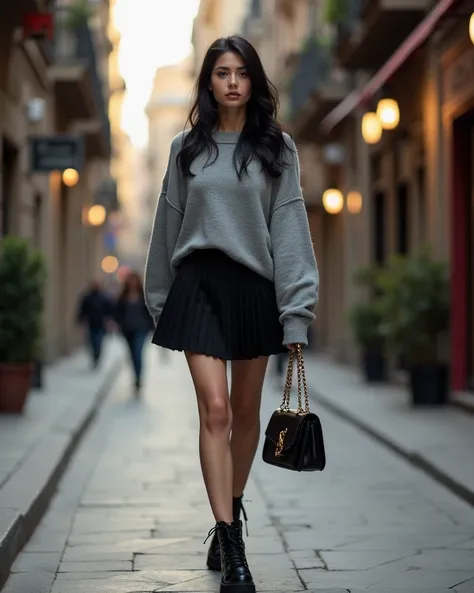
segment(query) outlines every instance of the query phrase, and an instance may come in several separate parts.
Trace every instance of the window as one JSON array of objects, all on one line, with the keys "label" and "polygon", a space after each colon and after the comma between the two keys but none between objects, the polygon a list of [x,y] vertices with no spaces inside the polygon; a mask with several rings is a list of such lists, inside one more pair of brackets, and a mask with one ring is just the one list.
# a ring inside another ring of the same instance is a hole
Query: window
[{"label": "window", "polygon": [[41,249],[41,226],[42,204],[42,197],[40,194],[36,194],[34,200],[32,212],[33,218],[33,243],[36,249]]}]

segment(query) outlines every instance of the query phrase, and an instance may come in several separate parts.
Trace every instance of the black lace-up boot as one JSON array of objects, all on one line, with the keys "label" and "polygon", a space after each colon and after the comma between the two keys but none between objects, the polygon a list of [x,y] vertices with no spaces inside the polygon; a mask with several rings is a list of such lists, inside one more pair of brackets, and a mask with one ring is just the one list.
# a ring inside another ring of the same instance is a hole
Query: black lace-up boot
[{"label": "black lace-up boot", "polygon": [[255,593],[255,586],[247,561],[245,551],[245,545],[242,536],[242,525],[240,520],[234,522],[230,525],[223,522],[217,522],[215,529],[215,533],[217,534],[220,547],[222,579],[221,580],[220,593]]},{"label": "black lace-up boot", "polygon": [[[218,540],[217,533],[215,532],[211,541],[207,558],[207,566],[210,570],[221,571],[220,545]],[[248,535],[247,524],[247,516],[242,501],[243,496],[233,498],[233,521],[238,523],[240,520],[241,511],[245,520],[247,536]]]}]

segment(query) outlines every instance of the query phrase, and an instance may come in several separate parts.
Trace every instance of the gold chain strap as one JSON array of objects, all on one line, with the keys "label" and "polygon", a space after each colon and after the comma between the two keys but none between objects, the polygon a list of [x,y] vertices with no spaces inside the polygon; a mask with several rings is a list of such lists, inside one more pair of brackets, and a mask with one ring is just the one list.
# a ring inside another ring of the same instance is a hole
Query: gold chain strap
[{"label": "gold chain strap", "polygon": [[[301,344],[297,344],[296,348],[297,364],[298,396],[298,401],[297,414],[305,414],[310,412],[309,399],[302,348]],[[285,384],[282,403],[280,407],[280,411],[290,411],[290,403],[294,363],[294,350],[290,350]],[[304,395],[304,408],[303,405],[303,393]]]}]

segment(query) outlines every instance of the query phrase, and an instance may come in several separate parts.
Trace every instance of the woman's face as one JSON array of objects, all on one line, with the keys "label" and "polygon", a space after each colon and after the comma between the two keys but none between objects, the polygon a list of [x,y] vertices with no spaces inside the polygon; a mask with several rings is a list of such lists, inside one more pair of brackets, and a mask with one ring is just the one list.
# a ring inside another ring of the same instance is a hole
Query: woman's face
[{"label": "woman's face", "polygon": [[238,108],[243,106],[249,101],[251,94],[251,82],[247,72],[245,64],[239,54],[230,52],[226,52],[217,59],[211,76],[210,89],[213,93],[215,99],[220,106],[227,108]]}]

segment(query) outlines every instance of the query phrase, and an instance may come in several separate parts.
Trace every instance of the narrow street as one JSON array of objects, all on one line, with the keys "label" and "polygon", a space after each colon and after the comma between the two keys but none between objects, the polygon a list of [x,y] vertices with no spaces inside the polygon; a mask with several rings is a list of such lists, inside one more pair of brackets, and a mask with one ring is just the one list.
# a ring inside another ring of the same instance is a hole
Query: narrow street
[{"label": "narrow street", "polygon": [[[147,352],[147,379],[143,399],[136,401],[130,394],[131,377],[124,367],[100,413],[71,462],[49,510],[27,547],[18,558],[3,593],[89,593],[218,592],[219,576],[204,569],[207,546],[202,544],[213,522],[204,492],[197,453],[197,416],[191,381],[182,354],[163,354],[152,347]],[[245,498],[249,521],[248,554],[258,591],[288,593],[306,590],[330,593],[369,591],[376,592],[474,593],[474,510],[435,482],[351,426],[323,410],[319,410],[325,432],[328,462],[325,472],[302,475],[289,473],[263,464],[259,453]],[[261,421],[263,426],[281,398],[269,372]]]}]

